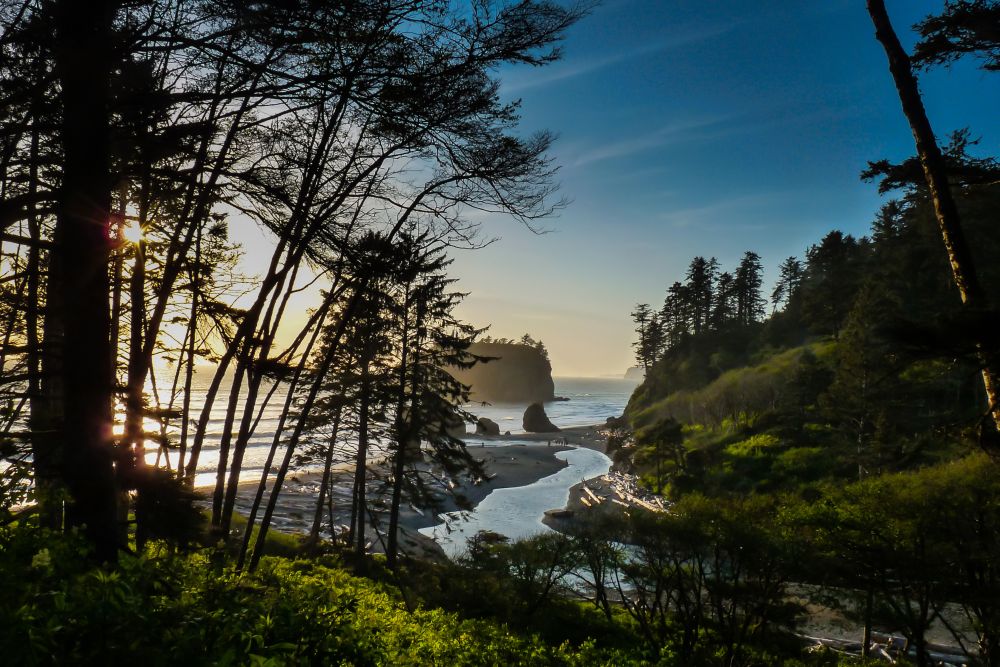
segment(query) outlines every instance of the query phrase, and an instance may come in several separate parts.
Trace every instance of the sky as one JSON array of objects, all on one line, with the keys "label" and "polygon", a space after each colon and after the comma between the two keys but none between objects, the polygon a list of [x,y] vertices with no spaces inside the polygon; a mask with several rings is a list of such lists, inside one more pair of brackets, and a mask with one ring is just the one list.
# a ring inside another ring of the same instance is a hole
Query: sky
[{"label": "sky", "polygon": [[[863,236],[885,198],[858,176],[872,159],[899,161],[914,154],[913,140],[863,0],[606,0],[570,30],[562,46],[564,59],[546,67],[514,66],[497,72],[504,101],[521,101],[521,133],[550,130],[558,136],[550,156],[559,167],[557,179],[568,206],[540,224],[545,233],[537,234],[511,218],[474,216],[482,222],[482,238],[496,241],[480,250],[453,250],[451,272],[467,295],[457,314],[495,337],[520,338],[525,332],[547,344],[555,376],[622,376],[633,363],[631,313],[638,302],[659,306],[669,285],[682,279],[692,256],[717,257],[723,270],[733,269],[746,249],[759,253],[765,268],[765,295],[769,294],[781,260],[801,256],[832,229]],[[968,126],[981,141],[980,154],[1000,155],[1000,74],[987,74],[970,60],[919,75],[926,108],[939,139]],[[890,15],[907,49],[917,40],[910,27],[926,15],[940,11],[944,0],[886,0]],[[271,251],[264,234],[252,224],[232,226],[233,238],[245,247],[244,272],[262,274]],[[293,297],[279,333],[283,345],[291,342],[318,299],[316,286]]]},{"label": "sky", "polygon": [[[510,219],[488,219],[482,234],[498,240],[483,250],[453,252],[452,272],[469,295],[458,312],[478,326],[491,325],[492,336],[519,337],[526,332],[546,343],[556,376],[621,376],[632,361],[633,327],[629,315],[636,303],[661,304],[667,286],[682,277],[693,255],[716,256],[727,271],[747,249],[762,255],[767,292],[782,258],[799,255],[833,228],[863,236],[884,198],[858,177],[870,159],[900,160],[914,153],[912,138],[862,0],[608,0],[568,32],[562,61],[544,68],[516,67],[499,71],[504,99],[521,99],[523,132],[550,129],[559,136],[551,155],[559,166],[560,194],[571,202],[557,216],[542,223],[548,233],[537,235]],[[968,125],[986,154],[1000,154],[1000,75],[983,73],[970,61],[920,76],[925,105],[938,137]],[[941,10],[941,0],[889,0],[886,5],[906,47],[916,40],[909,27],[923,16]]]}]

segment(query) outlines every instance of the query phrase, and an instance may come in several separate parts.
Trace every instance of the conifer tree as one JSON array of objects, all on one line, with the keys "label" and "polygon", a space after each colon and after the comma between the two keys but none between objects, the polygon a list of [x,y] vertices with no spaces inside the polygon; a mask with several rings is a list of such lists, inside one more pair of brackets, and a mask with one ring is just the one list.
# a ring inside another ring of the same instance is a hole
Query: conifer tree
[{"label": "conifer tree", "polygon": [[772,312],[788,304],[797,292],[802,279],[802,264],[796,257],[792,256],[785,259],[779,267],[779,275],[771,294]]},{"label": "conifer tree", "polygon": [[733,281],[733,285],[736,296],[736,320],[743,326],[749,326],[761,320],[764,314],[764,300],[761,294],[762,282],[762,266],[759,255],[751,251],[747,251],[743,256],[736,270]]},{"label": "conifer tree", "polygon": [[715,299],[715,285],[718,275],[718,262],[714,257],[707,260],[703,257],[699,256],[692,259],[686,274],[685,295],[689,309],[690,324],[691,332],[696,335],[707,329],[713,303]]},{"label": "conifer tree", "polygon": [[732,322],[737,319],[738,305],[736,282],[733,275],[728,272],[724,272],[719,275],[717,283],[716,292],[711,321],[712,329],[719,331],[723,330]]},{"label": "conifer tree", "polygon": [[[883,47],[904,114],[909,124],[944,248],[947,254],[953,280],[967,314],[978,318],[993,305],[978,275],[949,179],[948,168],[926,113],[911,59],[902,45],[894,29],[883,0],[867,0],[867,9],[875,28],[876,38]],[[995,68],[999,51],[995,20],[1000,12],[992,1],[950,3],[940,18],[929,18],[923,24],[925,62],[945,62],[962,53],[972,52],[984,56],[987,70]],[[1000,360],[987,323],[982,322],[975,329],[977,349],[987,401],[987,418],[992,421],[991,427],[982,429],[981,439],[985,447],[992,449],[1000,448]]]}]

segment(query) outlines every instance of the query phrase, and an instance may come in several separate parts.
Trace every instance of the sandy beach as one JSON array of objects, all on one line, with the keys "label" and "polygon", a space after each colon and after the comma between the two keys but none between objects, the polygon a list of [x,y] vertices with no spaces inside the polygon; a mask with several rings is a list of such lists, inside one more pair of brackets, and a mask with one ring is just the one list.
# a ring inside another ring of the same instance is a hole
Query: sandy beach
[{"label": "sandy beach", "polygon": [[[414,557],[434,559],[445,558],[444,553],[435,542],[416,531],[439,523],[438,514],[475,507],[495,489],[526,486],[555,473],[566,466],[566,462],[556,458],[554,454],[577,446],[603,452],[605,440],[599,430],[600,425],[567,428],[557,433],[504,435],[491,437],[469,434],[465,437],[469,451],[484,463],[488,478],[475,485],[471,481],[455,487],[452,494],[442,494],[438,508],[421,510],[404,503],[400,517],[401,532],[400,543],[404,552]],[[287,532],[306,533],[312,525],[321,475],[314,472],[290,473],[284,484],[272,523],[275,529]],[[324,511],[323,524],[338,526],[350,523],[350,495],[353,482],[353,471],[344,466],[334,472],[331,503]],[[383,552],[384,531],[387,526],[387,507],[372,507],[372,514],[379,531],[370,526],[367,537],[373,552]],[[236,503],[237,513],[248,515],[256,488],[256,482],[242,483]]]}]

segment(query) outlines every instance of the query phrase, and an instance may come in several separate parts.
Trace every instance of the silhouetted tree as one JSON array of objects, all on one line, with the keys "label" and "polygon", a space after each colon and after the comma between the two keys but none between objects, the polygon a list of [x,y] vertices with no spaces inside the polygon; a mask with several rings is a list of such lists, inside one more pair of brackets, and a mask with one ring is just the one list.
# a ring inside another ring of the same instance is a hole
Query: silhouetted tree
[{"label": "silhouetted tree", "polygon": [[812,246],[806,251],[807,263],[802,287],[803,314],[809,326],[819,333],[837,336],[852,302],[858,283],[859,256],[858,243],[853,237],[833,230],[823,238],[820,243]]},{"label": "silhouetted tree", "polygon": [[[910,59],[894,31],[883,0],[868,0],[867,6],[876,31],[876,37],[884,48],[904,113],[910,126],[956,287],[968,312],[979,314],[992,306],[978,276],[950,187],[946,163],[938,145],[926,113]],[[961,50],[970,51],[984,48],[990,55],[987,62],[993,62],[997,47],[996,35],[987,27],[985,34],[991,36],[983,41],[977,30],[967,31],[973,25],[989,25],[989,19],[997,16],[995,3],[957,3],[947,8],[945,23],[924,24],[931,39],[926,45],[929,61],[934,62],[937,52],[941,58],[960,51],[954,47],[961,42]],[[976,334],[984,386],[993,427],[989,436],[984,431],[983,440],[995,446],[1000,428],[1000,363],[997,358],[998,352],[989,332],[983,326]],[[970,10],[982,11],[987,17],[986,23],[966,22]],[[951,39],[945,36],[955,25],[964,23],[963,29]],[[948,42],[946,49],[939,49],[942,40]]]},{"label": "silhouetted tree", "polygon": [[925,68],[934,65],[947,64],[965,55],[972,55],[981,59],[985,70],[1000,71],[1000,31],[996,30],[1000,22],[1000,4],[994,0],[946,0],[943,11],[939,14],[929,16],[915,25],[915,29],[921,34],[921,39],[915,46],[912,60],[917,66]]},{"label": "silhouetted tree", "polygon": [[788,303],[796,293],[802,281],[803,270],[801,262],[793,256],[785,259],[779,267],[779,277],[771,294],[772,312]]},{"label": "silhouetted tree", "polygon": [[689,307],[690,327],[692,333],[696,335],[708,328],[713,303],[715,299],[715,285],[718,275],[718,262],[714,257],[708,260],[700,256],[692,259],[686,274],[685,295]]},{"label": "silhouetted tree", "polygon": [[763,268],[759,257],[755,252],[747,251],[743,256],[736,270],[732,285],[736,295],[736,319],[743,326],[749,326],[761,320],[764,315],[764,306],[765,302],[761,294]]},{"label": "silhouetted tree", "polygon": [[657,351],[655,345],[659,336],[658,331],[662,330],[660,320],[647,304],[643,303],[636,306],[632,313],[632,317],[638,338],[633,344],[637,364],[647,371],[655,363]]},{"label": "silhouetted tree", "polygon": [[731,272],[724,272],[719,275],[717,282],[715,298],[711,319],[711,327],[715,330],[720,331],[726,328],[729,324],[737,319],[738,307],[738,297],[736,280]]}]

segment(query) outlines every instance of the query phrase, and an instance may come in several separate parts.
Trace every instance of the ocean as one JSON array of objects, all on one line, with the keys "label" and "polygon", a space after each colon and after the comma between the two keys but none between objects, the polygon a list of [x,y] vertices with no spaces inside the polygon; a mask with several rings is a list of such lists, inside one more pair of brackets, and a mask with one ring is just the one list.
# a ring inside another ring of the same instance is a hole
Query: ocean
[{"label": "ocean", "polygon": [[[545,410],[551,421],[557,426],[566,427],[603,423],[608,417],[621,415],[637,382],[618,378],[596,378],[554,377],[555,394],[570,400],[545,403]],[[241,479],[247,480],[259,479],[278,423],[285,396],[279,388],[264,412],[245,454]],[[208,427],[206,441],[201,452],[195,481],[197,487],[214,485],[219,456],[219,444],[224,429],[226,401],[224,396],[222,400],[217,400]],[[498,423],[501,433],[509,431],[513,434],[524,433],[521,421],[527,404],[503,404],[483,405],[476,403],[465,406],[474,415],[488,418]],[[197,373],[192,392],[192,405],[202,406],[211,378],[210,373]],[[155,431],[159,428],[155,422],[147,421],[146,431]],[[148,451],[147,457],[151,464],[156,458],[156,451]],[[470,439],[474,439],[474,424],[467,426]],[[283,447],[276,455],[274,466],[281,461]],[[175,461],[176,453],[169,452],[171,464]],[[170,432],[176,440],[176,429],[171,428]]]},{"label": "ocean", "polygon": [[[549,402],[544,405],[546,413],[554,425],[561,427],[581,426],[604,423],[608,417],[621,415],[638,382],[619,378],[554,377],[555,395],[570,400]],[[492,405],[470,404],[466,408],[478,417],[486,417],[498,423],[501,433],[509,431],[513,434],[524,433],[521,420],[528,403],[514,404],[496,404]],[[474,426],[470,425],[469,430],[474,430]]]}]

